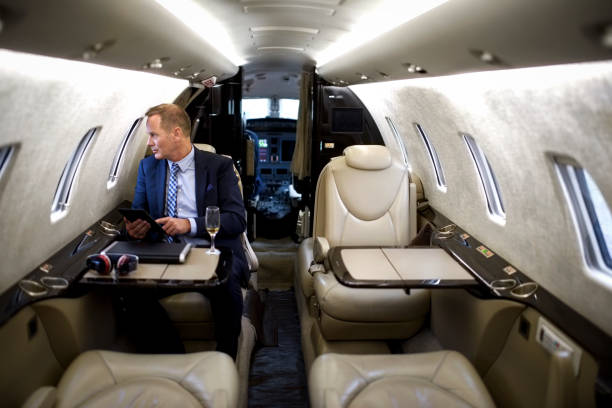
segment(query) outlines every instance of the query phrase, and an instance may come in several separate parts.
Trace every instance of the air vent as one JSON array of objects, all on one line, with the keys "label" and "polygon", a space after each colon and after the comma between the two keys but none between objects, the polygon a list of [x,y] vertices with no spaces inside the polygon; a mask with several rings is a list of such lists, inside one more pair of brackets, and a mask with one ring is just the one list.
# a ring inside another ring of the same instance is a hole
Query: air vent
[{"label": "air vent", "polygon": [[69,159],[65,166],[63,171],[55,193],[51,210],[51,222],[55,222],[64,217],[67,213],[73,190],[73,185],[79,172],[82,160],[94,137],[102,127],[96,127],[89,130],[83,137]]},{"label": "air vent", "polygon": [[433,166],[436,177],[438,189],[442,191],[446,193],[447,187],[443,170],[436,151],[433,145],[430,141],[427,135],[419,123],[414,123],[414,125],[418,135],[420,136],[427,150]]},{"label": "air vent", "polygon": [[113,160],[113,162],[110,169],[109,178],[107,182],[107,188],[110,189],[116,185],[118,180],[119,174],[123,163],[123,159],[129,142],[138,129],[143,120],[143,116],[134,121],[131,127],[122,140]]},{"label": "air vent", "polygon": [[489,214],[493,220],[503,225],[506,217],[501,195],[499,187],[496,178],[488,160],[482,150],[471,135],[464,133],[460,133],[464,140],[472,157],[480,178],[487,202]]}]

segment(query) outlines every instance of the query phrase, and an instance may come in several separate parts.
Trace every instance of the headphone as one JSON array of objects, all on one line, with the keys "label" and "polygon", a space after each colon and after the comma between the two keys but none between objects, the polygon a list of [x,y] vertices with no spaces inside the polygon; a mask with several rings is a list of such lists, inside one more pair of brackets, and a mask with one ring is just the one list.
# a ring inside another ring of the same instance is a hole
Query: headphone
[{"label": "headphone", "polygon": [[116,264],[113,265],[110,257],[103,253],[88,256],[86,263],[88,268],[94,270],[101,275],[109,275],[111,272],[114,265],[116,271],[119,275],[124,276],[137,269],[139,259],[137,255],[126,254],[122,255],[116,260]]}]

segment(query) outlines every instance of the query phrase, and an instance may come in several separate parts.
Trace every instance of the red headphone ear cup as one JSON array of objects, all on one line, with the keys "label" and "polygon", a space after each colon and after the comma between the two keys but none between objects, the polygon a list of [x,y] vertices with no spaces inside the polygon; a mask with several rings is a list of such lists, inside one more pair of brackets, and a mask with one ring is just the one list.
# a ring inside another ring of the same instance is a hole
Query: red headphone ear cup
[{"label": "red headphone ear cup", "polygon": [[112,264],[110,258],[105,254],[97,254],[87,257],[87,266],[102,275],[109,275],[112,269]]},{"label": "red headphone ear cup", "polygon": [[116,267],[117,272],[121,275],[126,275],[131,272],[137,269],[138,263],[139,258],[135,255],[128,254],[124,254],[117,260]]}]

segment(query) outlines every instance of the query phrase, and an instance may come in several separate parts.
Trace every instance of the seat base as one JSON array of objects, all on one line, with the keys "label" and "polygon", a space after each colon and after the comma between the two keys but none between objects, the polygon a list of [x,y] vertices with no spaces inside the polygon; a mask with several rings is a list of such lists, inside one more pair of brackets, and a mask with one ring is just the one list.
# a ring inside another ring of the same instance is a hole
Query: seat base
[{"label": "seat base", "polygon": [[494,402],[476,371],[465,357],[455,351],[439,351],[439,352],[405,355],[354,355],[326,354],[320,357],[314,362],[309,377],[310,402],[313,407],[353,407],[404,406],[426,407],[433,406],[451,406],[485,408],[494,407]]}]

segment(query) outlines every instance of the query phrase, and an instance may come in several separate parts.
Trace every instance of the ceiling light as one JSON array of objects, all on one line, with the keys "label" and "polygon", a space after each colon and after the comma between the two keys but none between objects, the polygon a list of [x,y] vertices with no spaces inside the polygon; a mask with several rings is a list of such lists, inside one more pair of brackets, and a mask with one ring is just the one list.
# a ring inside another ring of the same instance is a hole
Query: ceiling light
[{"label": "ceiling light", "polygon": [[316,35],[320,31],[317,29],[305,27],[278,26],[261,26],[259,27],[250,27],[250,31],[254,33],[274,31],[283,31],[298,32]]},{"label": "ceiling light", "polygon": [[338,40],[315,57],[318,68],[337,58],[344,55],[360,46],[373,40],[385,33],[445,3],[448,0],[424,0],[417,2],[402,0],[383,0],[380,4],[374,11],[366,15],[351,28],[349,33]]},{"label": "ceiling light", "polygon": [[[326,15],[331,16],[335,15],[335,9],[331,8],[316,6],[293,4],[257,4],[259,5],[248,6],[244,6],[243,10],[245,14],[258,11],[257,9],[276,8],[281,8],[302,9],[307,12],[319,12]],[[264,12],[266,10],[261,10]]]},{"label": "ceiling light", "polygon": [[303,52],[304,48],[297,47],[281,46],[264,46],[262,47],[258,47],[257,49],[258,51],[277,50],[283,50],[294,51]]},{"label": "ceiling light", "polygon": [[357,74],[360,75],[360,79],[365,80],[369,79],[367,78],[369,77],[365,74]]},{"label": "ceiling light", "polygon": [[403,65],[409,73],[413,73],[426,74],[427,72],[425,69],[418,65],[411,63],[405,63],[401,65]]},{"label": "ceiling light", "polygon": [[238,66],[245,64],[246,62],[236,51],[225,29],[211,14],[198,4],[191,0],[154,0],[177,18],[210,45],[234,64]]},{"label": "ceiling light", "polygon": [[486,50],[472,49],[467,50],[475,57],[479,59],[482,62],[492,65],[504,65],[501,59],[494,54]]}]

